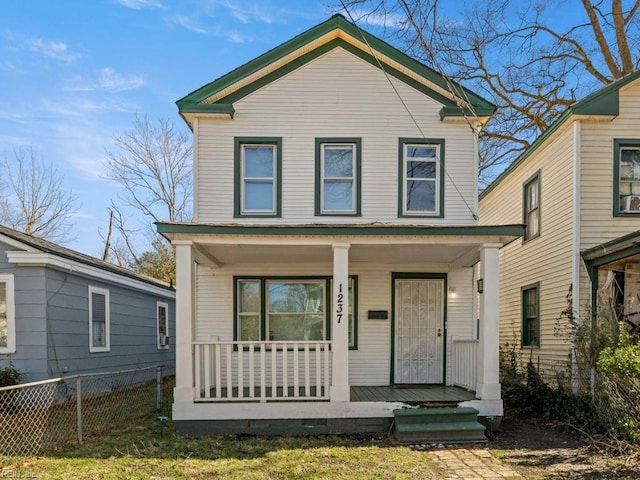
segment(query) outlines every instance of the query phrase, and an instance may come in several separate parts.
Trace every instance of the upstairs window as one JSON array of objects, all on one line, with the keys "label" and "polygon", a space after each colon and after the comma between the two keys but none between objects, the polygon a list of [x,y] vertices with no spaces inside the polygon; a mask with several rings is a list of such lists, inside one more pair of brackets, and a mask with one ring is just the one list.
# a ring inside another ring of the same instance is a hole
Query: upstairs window
[{"label": "upstairs window", "polygon": [[110,351],[110,315],[109,290],[93,286],[89,286],[89,352],[106,352]]},{"label": "upstairs window", "polygon": [[360,139],[316,139],[316,215],[360,215],[360,147],[361,143]]},{"label": "upstairs window", "polygon": [[442,172],[444,161],[444,140],[438,139],[400,139],[400,163],[399,176],[400,180],[399,197],[399,216],[416,216],[443,217],[443,208],[444,180]]},{"label": "upstairs window", "polygon": [[281,164],[281,140],[277,138],[235,138],[236,173],[235,212],[236,216],[279,217],[281,197],[280,188]]},{"label": "upstairs window", "polygon": [[540,329],[539,306],[539,282],[522,288],[522,346],[536,347],[540,347]]},{"label": "upstairs window", "polygon": [[7,354],[15,353],[16,349],[15,314],[14,291],[14,279],[13,274],[0,274],[0,353]]},{"label": "upstairs window", "polygon": [[614,201],[613,210],[614,216],[629,215],[640,215],[640,140],[620,140],[618,139],[614,141]]},{"label": "upstairs window", "polygon": [[535,175],[528,180],[523,186],[523,223],[525,224],[524,241],[540,236],[540,225],[541,221],[540,208],[541,191],[540,186],[540,172],[538,171]]}]

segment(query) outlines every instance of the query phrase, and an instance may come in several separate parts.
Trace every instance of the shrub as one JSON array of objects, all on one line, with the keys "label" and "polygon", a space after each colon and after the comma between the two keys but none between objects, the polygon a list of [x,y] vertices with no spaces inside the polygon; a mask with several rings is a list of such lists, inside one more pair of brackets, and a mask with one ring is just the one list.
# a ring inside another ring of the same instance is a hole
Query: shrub
[{"label": "shrub", "polygon": [[22,378],[22,374],[11,362],[5,367],[0,367],[0,387],[10,386],[18,384]]}]

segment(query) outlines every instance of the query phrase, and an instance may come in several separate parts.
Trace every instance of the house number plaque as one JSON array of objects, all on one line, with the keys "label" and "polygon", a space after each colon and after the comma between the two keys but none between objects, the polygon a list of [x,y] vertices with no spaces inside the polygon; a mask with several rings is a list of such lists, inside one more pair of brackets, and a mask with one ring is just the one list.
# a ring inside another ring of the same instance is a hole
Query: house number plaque
[{"label": "house number plaque", "polygon": [[336,309],[337,323],[340,324],[344,313],[343,314],[344,308],[344,302],[343,285],[341,282],[338,286],[337,305]]}]

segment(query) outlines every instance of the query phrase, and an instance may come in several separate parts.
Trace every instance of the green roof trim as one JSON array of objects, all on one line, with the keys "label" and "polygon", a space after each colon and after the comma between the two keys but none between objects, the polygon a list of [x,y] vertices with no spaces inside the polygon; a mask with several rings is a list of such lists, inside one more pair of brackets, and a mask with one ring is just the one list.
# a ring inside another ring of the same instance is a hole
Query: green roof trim
[{"label": "green roof trim", "polygon": [[498,185],[533,153],[556,131],[573,115],[612,116],[617,116],[619,113],[619,90],[628,84],[640,78],[640,69],[592,93],[581,100],[568,107],[552,125],[540,135],[536,139],[529,148],[513,161],[479,196],[481,200]]},{"label": "green roof trim", "polygon": [[216,103],[210,104],[202,103],[198,104],[186,103],[181,106],[180,111],[182,113],[197,113],[224,114],[228,114],[232,119],[235,113],[235,110],[232,104],[228,103]]},{"label": "green roof trim", "polygon": [[524,234],[524,225],[474,226],[455,226],[389,225],[320,225],[248,225],[226,224],[166,223],[156,222],[157,232],[161,234],[188,234],[241,235],[276,236],[506,236],[519,237]]},{"label": "green roof trim", "polygon": [[473,116],[484,117],[493,115],[496,109],[494,106],[490,107],[479,107],[472,110],[468,108],[463,108],[459,106],[455,105],[456,106],[446,106],[442,107],[439,113],[441,121],[445,118],[452,117],[460,117]]},{"label": "green roof trim", "polygon": [[640,243],[640,230],[611,240],[585,250],[581,254],[582,258],[586,261],[592,262],[605,257],[614,253],[624,251],[630,248],[638,247]]},{"label": "green roof trim", "polygon": [[[454,94],[469,101],[474,111],[478,109],[494,112],[495,106],[475,93],[457,84],[449,82],[441,75],[434,70],[419,62],[382,40],[360,29],[355,25],[349,22],[341,14],[336,14],[326,21],[312,28],[200,88],[192,92],[176,102],[180,112],[185,113],[184,109],[186,105],[199,104],[216,93],[259,71],[268,65],[281,59],[328,33],[336,29],[340,29],[354,38],[363,40],[376,50],[436,85],[448,91],[452,89]],[[260,79],[222,99],[226,103],[231,103],[265,84]],[[366,56],[371,57],[370,63],[378,64],[369,53],[364,52],[342,40],[342,43],[332,43],[325,51],[347,44],[351,47],[350,52],[358,51],[361,57]],[[286,65],[277,70],[280,76],[287,72]],[[311,56],[304,55],[307,61],[317,57],[320,53]],[[295,62],[295,67],[289,67],[289,72],[304,63]],[[271,82],[276,77],[269,75]],[[438,101],[442,101],[443,96],[439,95]],[[448,104],[454,104],[449,99]]]}]

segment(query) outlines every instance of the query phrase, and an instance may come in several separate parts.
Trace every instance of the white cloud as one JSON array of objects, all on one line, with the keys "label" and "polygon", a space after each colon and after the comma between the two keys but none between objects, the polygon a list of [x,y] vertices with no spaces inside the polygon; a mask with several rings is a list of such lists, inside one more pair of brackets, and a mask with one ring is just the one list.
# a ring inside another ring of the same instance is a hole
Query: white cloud
[{"label": "white cloud", "polygon": [[366,12],[367,11],[356,9],[350,11],[350,16],[346,11],[341,11],[347,19],[351,20],[351,16],[359,24],[363,24],[380,27],[387,27],[396,28],[401,25],[402,19],[399,15],[391,13],[386,14]]},{"label": "white cloud", "polygon": [[198,25],[191,19],[187,17],[182,15],[175,16],[175,22],[179,25],[191,31],[202,34],[206,34],[209,32],[199,25]]},{"label": "white cloud", "polygon": [[232,1],[230,0],[225,0],[222,5],[231,11],[232,15],[242,23],[261,22],[269,24],[275,23],[274,17],[263,7],[254,3],[247,4],[243,2]]},{"label": "white cloud", "polygon": [[247,38],[243,36],[238,32],[234,30],[231,30],[225,33],[229,41],[240,44],[241,43],[245,43],[247,40]]},{"label": "white cloud", "polygon": [[36,53],[45,57],[70,63],[76,60],[81,55],[70,51],[67,44],[62,42],[46,40],[39,38],[31,38],[26,40],[26,43],[31,50]]},{"label": "white cloud", "polygon": [[79,92],[87,92],[101,90],[113,92],[118,92],[136,89],[144,86],[146,82],[144,76],[139,74],[121,74],[117,72],[112,68],[106,67],[99,71],[95,78],[91,78],[80,76],[75,76],[68,79],[68,84],[64,89],[68,91]]},{"label": "white cloud", "polygon": [[121,75],[111,68],[106,67],[101,70],[98,80],[98,84],[101,88],[112,91],[119,91],[130,90],[142,87],[145,83],[144,77],[141,75]]},{"label": "white cloud", "polygon": [[20,74],[24,73],[24,70],[16,65],[12,62],[8,61],[4,61],[0,62],[0,71],[3,71],[7,73]]},{"label": "white cloud", "polygon": [[159,8],[163,9],[166,8],[162,3],[157,1],[151,0],[115,0],[115,2],[127,8],[136,10],[140,10],[146,8]]}]

